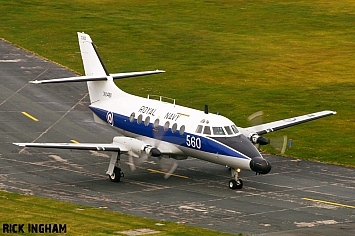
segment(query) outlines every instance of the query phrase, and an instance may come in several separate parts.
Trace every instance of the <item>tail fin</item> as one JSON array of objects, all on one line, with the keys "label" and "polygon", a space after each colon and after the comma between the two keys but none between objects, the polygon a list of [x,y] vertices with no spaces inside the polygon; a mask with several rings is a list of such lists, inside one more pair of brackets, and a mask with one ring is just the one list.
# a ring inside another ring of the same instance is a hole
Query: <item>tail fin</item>
[{"label": "tail fin", "polygon": [[80,49],[86,76],[109,76],[109,74],[97,52],[95,46],[92,41],[89,35],[88,34],[77,32],[78,36]]},{"label": "tail fin", "polygon": [[[110,76],[101,59],[95,47],[91,38],[88,34],[78,32],[78,37],[81,55],[86,76],[96,76],[94,77]],[[87,81],[87,84],[91,103],[95,103],[95,102],[99,101],[102,96],[104,90],[107,85],[107,80],[102,81]],[[111,87],[113,86],[111,83]]]},{"label": "tail fin", "polygon": [[[121,91],[113,82],[113,80],[134,77],[157,74],[165,72],[161,70],[150,71],[134,72],[111,74],[109,74],[97,52],[95,46],[92,41],[88,34],[78,32],[78,39],[85,72],[86,76],[73,77],[56,79],[40,80],[30,81],[30,83],[38,84],[51,83],[76,82],[81,82],[85,81],[87,82],[90,99],[91,103],[99,102],[101,100],[105,100],[109,98],[114,97]],[[108,94],[108,96],[103,96],[103,94]]]}]

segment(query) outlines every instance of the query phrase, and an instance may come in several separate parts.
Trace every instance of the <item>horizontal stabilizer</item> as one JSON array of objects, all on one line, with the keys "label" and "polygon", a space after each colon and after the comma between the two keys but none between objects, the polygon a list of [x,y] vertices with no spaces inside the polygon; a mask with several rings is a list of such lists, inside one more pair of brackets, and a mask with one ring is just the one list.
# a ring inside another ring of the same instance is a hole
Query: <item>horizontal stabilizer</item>
[{"label": "horizontal stabilizer", "polygon": [[150,75],[162,73],[166,72],[162,70],[156,70],[154,71],[150,71],[136,72],[120,73],[114,74],[110,74],[110,75],[114,80],[116,79],[120,79],[134,77]]},{"label": "horizontal stabilizer", "polygon": [[37,80],[31,81],[28,83],[37,84],[52,83],[56,83],[73,82],[77,82],[94,81],[100,81],[107,80],[107,77],[105,76],[101,77],[93,76],[79,76],[77,77],[72,77],[55,79],[41,80]]},{"label": "horizontal stabilizer", "polygon": [[96,81],[102,81],[106,80],[111,77],[114,79],[119,79],[135,77],[142,76],[164,73],[165,71],[160,70],[157,70],[153,71],[133,72],[124,73],[110,74],[110,76],[83,76],[73,77],[54,79],[42,80],[38,80],[30,81],[30,83],[35,84],[54,83],[75,82]]},{"label": "horizontal stabilizer", "polygon": [[15,143],[13,144],[22,147],[28,147],[47,148],[68,149],[88,150],[99,151],[109,151],[122,152],[126,152],[128,151],[124,145],[121,145],[117,143],[105,144],[85,143],[80,144],[70,143]]}]

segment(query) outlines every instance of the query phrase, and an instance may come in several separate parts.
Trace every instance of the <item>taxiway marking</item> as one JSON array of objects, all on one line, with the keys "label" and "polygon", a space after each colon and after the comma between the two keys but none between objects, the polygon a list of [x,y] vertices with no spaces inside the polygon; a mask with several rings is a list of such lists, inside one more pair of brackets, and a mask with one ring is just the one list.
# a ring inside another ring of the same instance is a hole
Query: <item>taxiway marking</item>
[{"label": "taxiway marking", "polygon": [[22,114],[35,121],[39,121],[39,120],[26,112],[22,112]]},{"label": "taxiway marking", "polygon": [[[151,172],[163,174],[164,174],[164,175],[169,173],[161,171],[148,168],[147,170]],[[184,176],[176,174],[171,174],[171,176],[172,176],[188,179],[189,177],[188,176]]]},{"label": "taxiway marking", "polygon": [[355,209],[355,206],[348,205],[332,202],[322,200],[307,198],[302,198],[302,200],[310,201],[314,202],[327,204],[332,205],[343,207]]}]

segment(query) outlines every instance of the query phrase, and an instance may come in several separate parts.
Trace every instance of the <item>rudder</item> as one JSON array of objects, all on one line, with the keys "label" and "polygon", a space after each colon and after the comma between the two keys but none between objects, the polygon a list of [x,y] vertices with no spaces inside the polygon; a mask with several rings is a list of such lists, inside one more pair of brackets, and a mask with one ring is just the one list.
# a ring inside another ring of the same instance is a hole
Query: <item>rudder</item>
[{"label": "rudder", "polygon": [[78,36],[80,49],[84,67],[86,77],[87,76],[109,76],[109,74],[97,52],[95,46],[93,42],[88,34],[78,32]]},{"label": "rudder", "polygon": [[[105,77],[110,78],[110,75],[104,65],[99,55],[91,38],[88,34],[78,32],[78,37],[81,55],[86,76],[90,76]],[[115,86],[114,86],[112,81],[105,80],[103,81],[87,81],[87,84],[91,103],[98,102],[103,99],[102,95],[105,88],[114,89],[112,88],[119,89]]]}]

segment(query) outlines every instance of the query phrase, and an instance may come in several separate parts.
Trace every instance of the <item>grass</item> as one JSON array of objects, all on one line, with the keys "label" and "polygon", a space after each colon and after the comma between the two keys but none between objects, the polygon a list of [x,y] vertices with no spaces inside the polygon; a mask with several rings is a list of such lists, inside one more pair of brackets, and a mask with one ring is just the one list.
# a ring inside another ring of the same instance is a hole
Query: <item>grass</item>
[{"label": "grass", "polygon": [[[341,1],[235,1],[191,1],[185,0],[169,2],[143,1],[81,1],[0,1],[2,8],[0,36],[13,43],[83,74],[83,70],[75,32],[84,31],[91,35],[110,73],[154,69],[162,69],[168,71],[163,75],[119,81],[119,86],[126,91],[138,95],[156,94],[176,98],[179,104],[199,109],[208,104],[212,112],[220,112],[242,127],[249,126],[246,117],[259,110],[265,111],[265,122],[277,120],[322,110],[336,110],[338,115],[288,129],[274,135],[287,134],[294,142],[294,147],[286,151],[286,156],[351,166],[355,167],[354,148],[355,139],[352,133],[355,128],[354,110],[355,38],[355,3],[349,0]],[[267,147],[266,152],[278,153]]]},{"label": "grass", "polygon": [[[38,233],[29,234],[27,224],[57,224],[66,225],[66,235],[125,235],[119,232],[130,230],[144,229],[148,228],[160,232],[153,235],[230,235],[227,234],[205,229],[198,228],[170,222],[153,220],[145,218],[132,216],[116,212],[109,211],[97,208],[89,207],[66,203],[38,197],[28,196],[12,193],[0,191],[0,232],[3,232],[3,224],[26,224],[23,228],[25,235],[37,235]],[[42,233],[40,235],[47,235]]]}]

